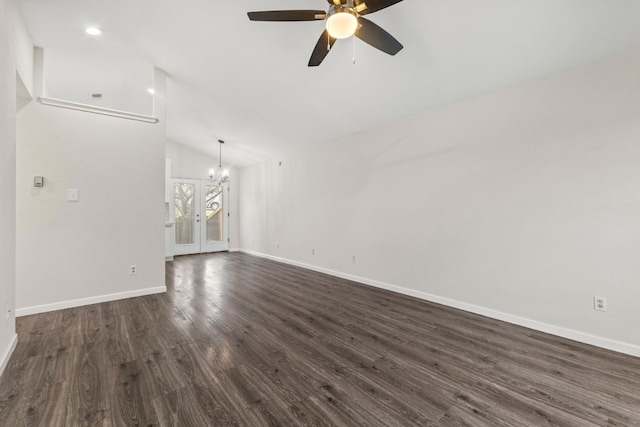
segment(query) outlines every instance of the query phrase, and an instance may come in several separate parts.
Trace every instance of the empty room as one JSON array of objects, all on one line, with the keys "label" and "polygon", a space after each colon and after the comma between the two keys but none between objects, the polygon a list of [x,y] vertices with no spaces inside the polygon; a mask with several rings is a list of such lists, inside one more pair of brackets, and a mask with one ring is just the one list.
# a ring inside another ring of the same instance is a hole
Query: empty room
[{"label": "empty room", "polygon": [[227,2],[144,0],[0,0],[0,301],[0,426],[640,426],[640,2],[629,0],[482,1],[390,0],[254,0]]}]

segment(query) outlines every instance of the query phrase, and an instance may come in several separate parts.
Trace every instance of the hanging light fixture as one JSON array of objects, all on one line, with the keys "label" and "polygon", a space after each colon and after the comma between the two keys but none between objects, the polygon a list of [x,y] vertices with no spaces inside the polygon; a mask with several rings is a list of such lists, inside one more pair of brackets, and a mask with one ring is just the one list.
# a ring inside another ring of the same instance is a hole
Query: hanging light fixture
[{"label": "hanging light fixture", "polygon": [[229,181],[229,169],[222,169],[222,156],[221,152],[222,148],[222,144],[224,144],[224,140],[218,140],[219,144],[219,164],[217,169],[212,168],[209,172],[209,180],[219,186]]}]

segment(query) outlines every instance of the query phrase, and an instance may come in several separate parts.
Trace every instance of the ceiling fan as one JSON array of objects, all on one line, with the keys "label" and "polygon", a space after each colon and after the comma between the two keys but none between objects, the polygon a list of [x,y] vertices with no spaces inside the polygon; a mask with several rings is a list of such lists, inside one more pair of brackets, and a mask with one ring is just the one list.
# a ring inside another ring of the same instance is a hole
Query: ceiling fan
[{"label": "ceiling fan", "polygon": [[383,9],[398,3],[403,0],[327,0],[330,5],[327,12],[320,10],[288,10],[248,12],[249,20],[256,21],[289,22],[296,21],[315,21],[326,20],[326,28],[317,43],[311,56],[308,66],[319,66],[335,43],[337,39],[344,39],[353,35],[372,46],[390,55],[396,55],[403,47],[396,39],[383,29],[363,16]]}]

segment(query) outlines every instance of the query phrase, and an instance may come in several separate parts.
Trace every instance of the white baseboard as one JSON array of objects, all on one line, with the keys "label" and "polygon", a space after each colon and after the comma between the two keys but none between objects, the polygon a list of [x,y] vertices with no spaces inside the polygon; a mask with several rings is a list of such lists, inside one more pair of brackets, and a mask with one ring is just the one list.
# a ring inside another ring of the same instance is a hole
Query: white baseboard
[{"label": "white baseboard", "polygon": [[361,277],[291,260],[240,248],[240,252],[307,269],[352,281],[414,297],[502,321],[564,338],[637,357],[640,357],[640,346],[610,339],[526,318],[467,303],[415,290]]},{"label": "white baseboard", "polygon": [[158,287],[148,288],[130,291],[80,299],[63,301],[54,303],[28,307],[20,308],[16,308],[16,317],[20,317],[35,314],[82,306],[106,302],[130,298],[154,294],[165,293],[167,290],[166,286],[160,286]]},{"label": "white baseboard", "polygon": [[1,376],[8,363],[12,354],[16,347],[17,343],[17,334],[14,333],[10,344],[0,360],[0,374]]}]

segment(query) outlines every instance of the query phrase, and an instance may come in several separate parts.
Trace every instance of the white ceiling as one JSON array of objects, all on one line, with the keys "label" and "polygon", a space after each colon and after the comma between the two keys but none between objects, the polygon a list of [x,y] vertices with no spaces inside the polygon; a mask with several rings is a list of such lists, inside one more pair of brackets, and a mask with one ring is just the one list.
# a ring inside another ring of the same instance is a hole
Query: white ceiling
[{"label": "white ceiling", "polygon": [[[18,0],[35,45],[45,48],[47,94],[77,100],[94,92],[104,93],[105,100],[138,112],[147,113],[152,103],[146,90],[152,83],[152,65],[168,72],[168,136],[171,140],[217,156],[216,139],[226,139],[224,159],[239,167],[267,157],[276,157],[310,144],[322,142],[432,109],[630,51],[640,49],[640,0],[409,0],[367,16],[398,39],[405,48],[393,58],[357,40],[355,66],[352,62],[353,40],[338,41],[320,68],[307,68],[307,62],[324,26],[323,22],[277,23],[249,22],[247,11],[290,9],[327,9],[327,0],[170,1],[166,0]],[[84,34],[85,26],[98,25],[105,33],[96,39]]]}]

